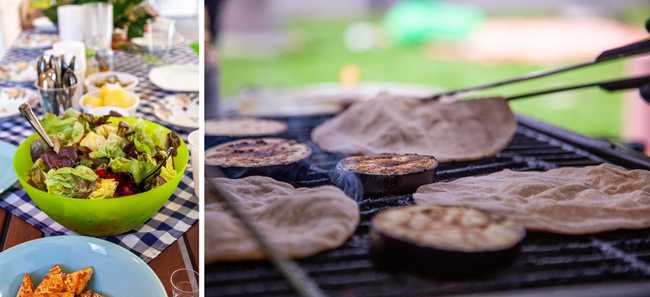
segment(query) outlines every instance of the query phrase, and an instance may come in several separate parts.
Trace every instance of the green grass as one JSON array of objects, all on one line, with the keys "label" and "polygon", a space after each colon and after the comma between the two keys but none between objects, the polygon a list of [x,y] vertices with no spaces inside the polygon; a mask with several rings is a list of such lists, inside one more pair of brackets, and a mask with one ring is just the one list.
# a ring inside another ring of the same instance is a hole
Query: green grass
[{"label": "green grass", "polygon": [[[221,81],[222,91],[225,96],[233,95],[243,88],[252,86],[275,87],[299,86],[313,83],[337,81],[340,68],[344,65],[351,64],[359,66],[362,72],[362,81],[392,81],[422,84],[444,88],[455,88],[509,77],[543,68],[535,65],[507,64],[489,65],[459,61],[434,60],[426,53],[426,47],[389,47],[362,53],[354,53],[345,48],[343,42],[343,33],[348,23],[340,22],[298,22],[288,26],[288,30],[297,35],[298,44],[295,49],[278,56],[267,58],[236,58],[221,55]],[[529,115],[584,134],[609,137],[619,137],[621,125],[621,95],[608,93],[594,89],[539,97],[519,101],[512,104],[515,111],[522,114]],[[551,86],[619,77],[623,74],[623,66],[618,62],[557,77],[538,80],[514,86],[496,89],[486,94],[513,94]]]}]

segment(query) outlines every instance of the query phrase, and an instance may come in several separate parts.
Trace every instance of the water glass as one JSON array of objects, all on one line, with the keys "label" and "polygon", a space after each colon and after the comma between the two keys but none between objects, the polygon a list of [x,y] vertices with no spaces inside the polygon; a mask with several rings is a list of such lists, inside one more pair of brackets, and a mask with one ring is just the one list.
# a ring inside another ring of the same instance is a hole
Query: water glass
[{"label": "water glass", "polygon": [[84,24],[84,41],[87,48],[94,49],[103,49],[110,48],[111,46],[113,30],[113,7],[111,3],[91,3],[83,4],[85,17]]},{"label": "water glass", "polygon": [[63,5],[58,7],[57,14],[59,37],[60,41],[83,41],[83,32],[80,28],[84,27],[83,23],[84,21],[84,7],[81,5]]},{"label": "water glass", "polygon": [[162,18],[157,18],[152,20],[148,20],[147,23],[149,30],[145,35],[147,46],[149,53],[156,55],[163,55],[169,52],[169,50],[174,46],[175,26],[175,21],[170,19]]},{"label": "water glass", "polygon": [[199,275],[196,271],[189,269],[178,269],[172,273],[171,280],[172,287],[173,297],[199,297]]},{"label": "water glass", "polygon": [[36,83],[36,87],[41,95],[41,107],[43,112],[59,115],[63,114],[68,108],[72,108],[75,102],[79,99],[81,92],[78,92],[78,88],[82,85],[79,82],[72,86],[60,88],[43,88]]}]

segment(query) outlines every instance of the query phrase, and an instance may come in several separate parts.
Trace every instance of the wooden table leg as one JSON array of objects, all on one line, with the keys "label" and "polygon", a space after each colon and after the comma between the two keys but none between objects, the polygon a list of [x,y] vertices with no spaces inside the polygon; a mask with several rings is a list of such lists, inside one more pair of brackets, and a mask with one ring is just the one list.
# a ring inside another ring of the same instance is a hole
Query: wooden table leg
[{"label": "wooden table leg", "polygon": [[191,261],[195,271],[200,272],[199,261],[199,225],[200,224],[196,223],[185,233],[184,238],[190,254]]},{"label": "wooden table leg", "polygon": [[7,231],[7,235],[2,250],[5,250],[21,243],[36,239],[43,237],[43,233],[31,225],[19,218],[13,215],[11,215]]},{"label": "wooden table leg", "polygon": [[4,226],[5,228],[5,220],[9,217],[4,209],[0,209],[0,251],[4,250],[3,249],[3,247],[6,236]]}]

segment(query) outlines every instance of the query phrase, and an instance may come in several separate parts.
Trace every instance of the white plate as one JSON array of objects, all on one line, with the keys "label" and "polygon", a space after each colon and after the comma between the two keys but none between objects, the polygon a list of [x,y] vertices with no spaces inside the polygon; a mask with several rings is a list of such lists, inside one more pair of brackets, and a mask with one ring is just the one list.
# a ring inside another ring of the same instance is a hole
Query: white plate
[{"label": "white plate", "polygon": [[[144,48],[148,48],[148,43],[147,39],[148,39],[149,32],[145,32],[142,37],[136,37],[131,39],[131,42],[137,46]],[[184,42],[184,38],[180,35],[176,34],[174,37],[174,45],[178,45]]]},{"label": "white plate", "polygon": [[14,45],[16,48],[25,49],[37,49],[48,48],[52,46],[58,39],[57,35],[45,34],[25,34],[16,39]]},{"label": "white plate", "polygon": [[0,66],[0,81],[25,82],[31,82],[36,80],[37,73],[35,67],[36,61],[19,61],[1,65]]},{"label": "white plate", "polygon": [[35,67],[36,61],[19,61],[1,65],[0,66],[0,81],[4,80],[8,81],[17,82],[30,82],[36,80],[37,73]]},{"label": "white plate", "polygon": [[177,64],[173,64],[154,68],[149,73],[149,80],[155,85],[164,90],[180,92],[198,92],[200,88],[200,84],[199,69],[198,65],[192,64],[187,64],[183,65]]},{"label": "white plate", "polygon": [[115,72],[112,71],[108,72],[98,72],[87,77],[84,83],[86,87],[88,93],[95,91],[100,89],[94,85],[95,81],[103,80],[107,77],[113,75],[117,76],[118,80],[125,83],[131,83],[127,86],[123,88],[128,91],[133,92],[139,81],[137,77],[131,74],[124,72]]},{"label": "white plate", "polygon": [[21,104],[27,102],[33,107],[37,105],[40,101],[40,95],[35,91],[30,89],[20,88],[0,88],[0,118],[3,118],[15,116],[19,114],[19,110],[18,109]]},{"label": "white plate", "polygon": [[154,115],[164,122],[180,128],[191,129],[199,129],[199,108],[197,99],[189,100],[190,95],[183,95],[179,94],[177,95],[171,95],[164,98],[162,102],[153,104],[153,109]]}]

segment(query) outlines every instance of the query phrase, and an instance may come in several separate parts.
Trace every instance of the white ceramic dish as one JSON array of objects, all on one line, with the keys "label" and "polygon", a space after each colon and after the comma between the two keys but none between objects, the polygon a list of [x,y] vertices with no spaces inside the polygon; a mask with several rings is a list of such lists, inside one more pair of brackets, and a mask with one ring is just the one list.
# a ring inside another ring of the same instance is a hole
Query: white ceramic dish
[{"label": "white ceramic dish", "polygon": [[0,118],[12,117],[20,114],[18,109],[20,105],[26,102],[30,104],[33,107],[40,103],[40,95],[35,91],[30,89],[22,88],[16,88],[11,87],[7,88],[0,88]]},{"label": "white ceramic dish", "polygon": [[189,129],[199,129],[199,110],[198,99],[190,100],[191,96],[187,95],[178,94],[176,95],[172,95],[165,97],[161,103],[157,103],[153,105],[154,115],[162,121],[166,123],[180,128]]},{"label": "white ceramic dish", "polygon": [[198,92],[200,88],[200,82],[199,69],[198,65],[192,64],[172,64],[153,68],[149,74],[149,80],[155,85],[164,90],[179,92]]},{"label": "white ceramic dish", "polygon": [[52,46],[54,42],[58,41],[58,37],[56,35],[46,34],[24,34],[17,38],[14,43],[13,46],[20,49],[40,49],[47,48]]},{"label": "white ceramic dish", "polygon": [[84,84],[86,87],[87,92],[91,92],[101,89],[95,85],[96,83],[104,80],[108,77],[113,75],[116,76],[121,83],[126,83],[126,86],[122,86],[125,90],[133,92],[138,84],[140,80],[135,76],[131,74],[123,72],[114,72],[101,72],[95,73],[91,75],[86,78]]},{"label": "white ceramic dish", "polygon": [[133,100],[133,104],[128,108],[124,108],[116,106],[108,106],[96,107],[84,104],[86,97],[91,96],[99,96],[100,91],[96,90],[85,94],[80,98],[79,103],[83,111],[94,115],[101,116],[106,115],[113,111],[117,112],[125,116],[135,116],[137,108],[140,104],[140,100],[139,96],[132,92],[126,91],[131,96]]},{"label": "white ceramic dish", "polygon": [[4,80],[8,81],[17,82],[32,82],[36,80],[37,73],[35,67],[36,61],[18,61],[16,62],[8,63],[0,66],[0,81]]},{"label": "white ceramic dish", "polygon": [[[141,37],[136,37],[131,39],[131,42],[137,46],[143,48],[147,48],[148,46],[148,38],[149,32],[145,32],[143,36]],[[181,35],[177,34],[175,35],[174,36],[174,45],[178,45],[184,42],[184,38]]]}]

